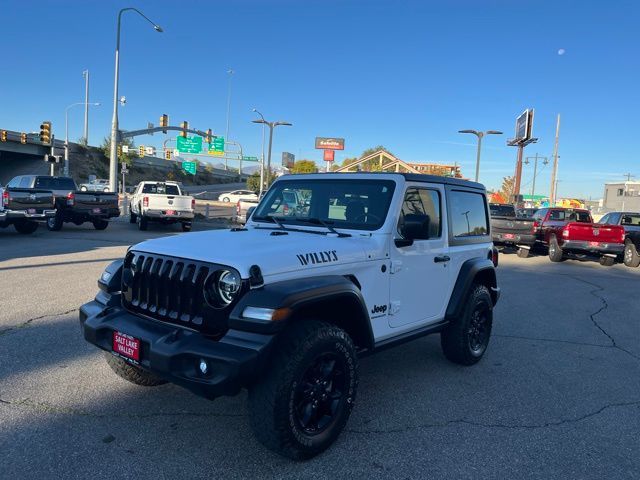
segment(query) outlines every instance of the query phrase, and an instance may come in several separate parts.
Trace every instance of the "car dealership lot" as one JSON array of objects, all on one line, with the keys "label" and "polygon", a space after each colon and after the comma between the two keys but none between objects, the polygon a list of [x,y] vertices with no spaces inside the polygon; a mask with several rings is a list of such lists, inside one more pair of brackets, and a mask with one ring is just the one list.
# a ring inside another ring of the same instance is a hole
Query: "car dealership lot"
[{"label": "car dealership lot", "polygon": [[129,245],[151,237],[178,233],[178,228],[156,227],[144,233],[120,220],[101,233],[88,226],[71,226],[58,233],[41,228],[31,237],[20,236],[10,229],[0,231],[0,428],[0,477],[139,478],[239,478],[272,476],[282,478],[424,478],[547,478],[565,476],[572,478],[632,478],[640,469],[637,433],[640,429],[640,307],[637,302],[640,270],[617,265],[606,269],[594,262],[568,261],[553,265],[546,256],[524,259],[501,254],[498,272],[502,295],[496,310],[493,337],[486,356],[477,366],[464,368],[449,363],[442,356],[437,336],[427,337],[361,360],[360,389],[353,414],[339,442],[324,454],[306,463],[293,463],[267,451],[250,434],[243,395],[209,402],[173,385],[149,388],[132,386],[112,373],[98,352],[81,338],[76,309],[96,294],[96,280],[108,262],[122,257]]}]

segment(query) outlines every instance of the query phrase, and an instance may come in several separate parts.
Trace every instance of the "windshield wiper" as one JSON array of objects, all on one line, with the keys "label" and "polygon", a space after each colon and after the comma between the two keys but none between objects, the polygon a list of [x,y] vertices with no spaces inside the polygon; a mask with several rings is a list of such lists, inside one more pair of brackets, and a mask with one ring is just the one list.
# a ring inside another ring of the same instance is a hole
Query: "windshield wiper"
[{"label": "windshield wiper", "polygon": [[300,218],[296,217],[296,220],[313,224],[321,225],[328,229],[331,233],[336,234],[339,238],[351,237],[351,234],[339,232],[332,226],[327,222],[319,218],[314,217],[310,218]]},{"label": "windshield wiper", "polygon": [[270,216],[260,216],[256,217],[252,217],[252,220],[259,221],[266,221],[274,223],[278,225],[278,227],[284,230],[288,230],[287,229],[282,222],[282,217]]}]

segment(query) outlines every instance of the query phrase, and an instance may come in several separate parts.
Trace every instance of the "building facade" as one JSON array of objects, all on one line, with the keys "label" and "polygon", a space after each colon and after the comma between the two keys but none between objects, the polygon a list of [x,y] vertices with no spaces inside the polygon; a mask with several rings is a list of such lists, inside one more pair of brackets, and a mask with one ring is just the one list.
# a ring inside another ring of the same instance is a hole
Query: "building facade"
[{"label": "building facade", "polygon": [[460,178],[462,177],[460,167],[457,165],[451,165],[431,163],[410,163],[411,166],[418,171],[423,174]]},{"label": "building facade", "polygon": [[627,211],[640,212],[640,182],[634,181],[627,181],[625,182],[605,183],[603,202],[603,210],[608,211]]}]

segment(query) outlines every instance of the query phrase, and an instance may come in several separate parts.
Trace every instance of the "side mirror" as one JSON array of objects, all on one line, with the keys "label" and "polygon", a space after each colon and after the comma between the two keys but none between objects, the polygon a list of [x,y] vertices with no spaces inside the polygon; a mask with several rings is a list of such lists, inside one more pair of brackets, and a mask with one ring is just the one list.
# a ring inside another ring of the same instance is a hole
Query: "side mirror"
[{"label": "side mirror", "polygon": [[394,240],[397,247],[411,246],[415,240],[425,240],[430,238],[429,232],[430,228],[430,218],[428,215],[418,214],[406,214],[404,217],[404,222],[401,227],[400,232],[403,238]]}]

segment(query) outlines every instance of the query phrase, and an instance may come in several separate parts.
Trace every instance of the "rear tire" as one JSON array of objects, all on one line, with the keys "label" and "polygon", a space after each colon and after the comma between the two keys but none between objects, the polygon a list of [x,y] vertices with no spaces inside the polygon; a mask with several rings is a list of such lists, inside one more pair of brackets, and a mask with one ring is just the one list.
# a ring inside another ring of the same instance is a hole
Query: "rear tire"
[{"label": "rear tire", "polygon": [[346,332],[334,325],[317,321],[301,321],[294,324],[284,333],[268,367],[249,391],[248,399],[250,423],[256,437],[267,448],[286,457],[298,460],[311,458],[328,448],[337,438],[346,424],[354,404],[358,380],[358,367],[356,351],[351,339]]},{"label": "rear tire", "polygon": [[519,248],[517,252],[517,256],[520,258],[528,258],[530,253],[530,249],[523,248]]},{"label": "rear tire", "polygon": [[562,249],[559,245],[555,236],[551,236],[549,243],[549,249],[548,253],[549,259],[553,262],[561,262],[565,260],[564,253]]},{"label": "rear tire", "polygon": [[13,225],[16,231],[21,234],[32,234],[37,230],[38,226],[38,222],[26,221],[18,221]]},{"label": "rear tire", "polygon": [[95,220],[92,222],[95,229],[98,230],[104,230],[108,227],[109,223],[107,220]]},{"label": "rear tire", "polygon": [[466,300],[466,304],[461,317],[456,319],[441,332],[441,347],[446,358],[454,363],[467,366],[475,364],[482,358],[487,349],[490,338],[493,318],[492,313],[493,304],[489,289],[484,284],[476,284]]},{"label": "rear tire", "polygon": [[132,365],[108,352],[105,352],[106,361],[110,368],[120,377],[136,385],[149,387],[161,385],[167,383],[167,381],[134,365]]},{"label": "rear tire", "polygon": [[59,231],[62,229],[63,223],[63,219],[61,215],[60,214],[56,214],[56,215],[47,219],[46,225],[48,230],[51,231]]},{"label": "rear tire", "polygon": [[183,232],[190,232],[192,228],[192,222],[182,222],[181,227]]},{"label": "rear tire", "polygon": [[640,266],[640,256],[635,246],[631,240],[626,240],[625,244],[624,257],[623,262],[625,266],[630,267],[636,267]]},{"label": "rear tire", "polygon": [[146,231],[148,227],[148,219],[142,215],[140,215],[136,218],[139,230],[144,231]]},{"label": "rear tire", "polygon": [[131,211],[133,210],[129,209],[130,218],[129,219],[129,223],[133,224],[137,223],[136,216],[136,214]]},{"label": "rear tire", "polygon": [[606,256],[601,256],[599,259],[599,261],[600,265],[605,266],[612,266],[615,264],[616,260],[615,258]]}]

